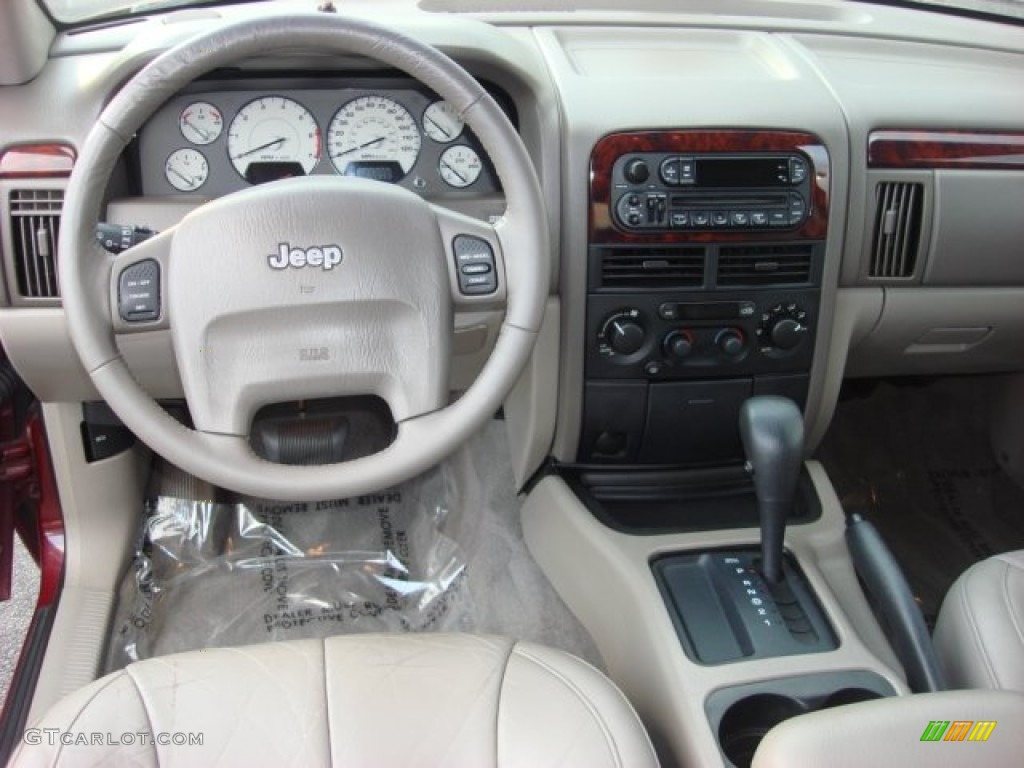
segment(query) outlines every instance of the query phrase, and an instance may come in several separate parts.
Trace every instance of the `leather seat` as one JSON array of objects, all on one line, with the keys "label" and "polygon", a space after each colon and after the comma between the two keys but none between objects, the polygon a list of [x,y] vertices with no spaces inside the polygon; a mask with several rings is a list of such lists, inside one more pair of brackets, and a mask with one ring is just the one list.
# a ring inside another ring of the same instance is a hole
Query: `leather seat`
[{"label": "leather seat", "polygon": [[1024,550],[996,556],[976,564],[963,573],[951,588],[942,605],[933,638],[935,647],[945,672],[949,686],[955,688],[995,688],[1024,691]]},{"label": "leather seat", "polygon": [[[136,766],[490,766],[539,768],[543,766],[657,766],[657,760],[647,735],[627,700],[607,678],[574,656],[533,644],[494,637],[431,634],[423,635],[354,635],[176,654],[132,664],[64,698],[26,732],[26,742],[13,757],[15,766],[131,765]],[[191,734],[201,734],[202,745],[187,744]],[[40,729],[57,729],[53,737]]]}]

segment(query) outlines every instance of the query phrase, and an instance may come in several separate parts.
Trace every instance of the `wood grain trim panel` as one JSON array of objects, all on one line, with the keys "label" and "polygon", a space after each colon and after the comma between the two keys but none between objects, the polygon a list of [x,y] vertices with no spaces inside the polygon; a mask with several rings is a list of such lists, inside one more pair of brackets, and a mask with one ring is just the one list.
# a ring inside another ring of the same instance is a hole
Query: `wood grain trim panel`
[{"label": "wood grain trim panel", "polygon": [[871,133],[868,140],[868,166],[872,168],[907,169],[975,169],[1024,170],[1024,133],[987,133],[959,131],[896,130],[879,130]]},{"label": "wood grain trim panel", "polygon": [[[829,156],[820,139],[812,134],[800,132],[735,130],[683,130],[679,131],[649,131],[612,134],[602,138],[595,146],[591,156],[589,223],[589,237],[592,244],[631,243],[770,242],[782,240],[821,240],[827,232],[830,174]],[[753,232],[697,232],[675,231],[659,233],[631,233],[618,228],[613,219],[611,207],[611,174],[616,158],[632,152],[729,153],[756,152],[787,152],[795,150],[802,152],[810,159],[813,195],[808,217],[800,229]]]}]

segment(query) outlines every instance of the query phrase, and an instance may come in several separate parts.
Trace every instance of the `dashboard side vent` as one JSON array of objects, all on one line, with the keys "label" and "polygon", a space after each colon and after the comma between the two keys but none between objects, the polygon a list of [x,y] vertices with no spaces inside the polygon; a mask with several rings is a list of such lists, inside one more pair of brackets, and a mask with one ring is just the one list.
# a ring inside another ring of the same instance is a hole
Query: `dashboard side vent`
[{"label": "dashboard side vent", "polygon": [[54,298],[59,296],[56,255],[63,196],[63,190],[31,189],[11,190],[9,201],[11,236],[18,291],[21,296],[29,298]]},{"label": "dashboard side vent", "polygon": [[705,247],[651,248],[636,247],[611,250],[604,253],[601,263],[601,285],[605,288],[640,288],[701,287],[704,283]]},{"label": "dashboard side vent", "polygon": [[790,245],[750,246],[722,246],[719,251],[717,286],[756,286],[801,284],[810,282],[812,265],[813,245],[807,244]]},{"label": "dashboard side vent", "polygon": [[922,183],[894,182],[881,182],[875,187],[876,202],[869,272],[869,277],[882,278],[908,278],[914,274],[921,233],[924,192]]}]

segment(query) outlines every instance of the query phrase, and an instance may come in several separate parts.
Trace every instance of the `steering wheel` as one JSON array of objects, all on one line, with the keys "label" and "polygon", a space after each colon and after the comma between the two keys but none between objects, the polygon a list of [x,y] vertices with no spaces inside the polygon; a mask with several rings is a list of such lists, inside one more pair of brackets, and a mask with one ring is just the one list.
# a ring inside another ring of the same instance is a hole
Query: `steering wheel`
[{"label": "steering wheel", "polygon": [[[216,485],[250,495],[298,501],[352,496],[384,488],[415,476],[445,458],[496,412],[529,358],[543,315],[549,276],[547,220],[538,181],[525,147],[500,107],[471,75],[437,49],[373,24],[333,15],[304,14],[261,18],[232,23],[187,40],[152,61],[118,92],[90,131],[67,187],[59,244],[61,287],[72,341],[95,386],[116,414],[141,440],[173,464]],[[429,203],[399,186],[350,177],[316,176],[291,179],[246,189],[200,206],[171,229],[114,257],[101,250],[94,234],[104,192],[118,157],[134,134],[165,101],[198,76],[222,66],[279,49],[362,55],[405,72],[447,101],[474,131],[494,165],[506,197],[506,213],[492,226]],[[358,394],[377,395],[388,404],[398,428],[394,441],[380,453],[338,464],[286,467],[255,455],[248,436],[254,412],[267,403]],[[481,300],[460,289],[459,265],[468,259],[492,263],[498,289],[483,300],[504,307],[505,315],[495,348],[475,382],[455,403],[447,403],[454,306]],[[137,382],[119,352],[118,336],[169,329],[194,430],[171,418]],[[132,306],[133,297],[149,292],[159,302]]]}]

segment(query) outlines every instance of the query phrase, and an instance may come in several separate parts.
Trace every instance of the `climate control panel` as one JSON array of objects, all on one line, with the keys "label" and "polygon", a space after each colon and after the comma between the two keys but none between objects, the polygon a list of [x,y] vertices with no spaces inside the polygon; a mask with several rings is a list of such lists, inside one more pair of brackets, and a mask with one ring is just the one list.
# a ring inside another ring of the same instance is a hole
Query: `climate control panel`
[{"label": "climate control panel", "polygon": [[816,313],[816,290],[758,291],[755,297],[700,293],[658,294],[593,294],[589,301],[587,367],[589,377],[606,378],[685,379],[797,370],[807,367],[812,356]]}]

